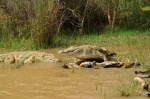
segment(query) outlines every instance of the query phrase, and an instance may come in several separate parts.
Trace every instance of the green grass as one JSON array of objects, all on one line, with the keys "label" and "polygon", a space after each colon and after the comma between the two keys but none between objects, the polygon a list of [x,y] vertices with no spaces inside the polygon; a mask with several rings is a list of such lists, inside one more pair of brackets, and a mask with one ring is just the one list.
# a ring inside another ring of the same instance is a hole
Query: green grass
[{"label": "green grass", "polygon": [[139,44],[149,44],[150,42],[149,40],[150,36],[149,38],[150,34],[150,31],[144,31],[146,32],[138,31],[121,31],[118,30],[114,31],[107,31],[101,34],[99,33],[92,33],[91,31],[91,34],[85,35],[63,35],[59,36],[57,35],[56,34],[55,39],[53,43],[53,46],[63,46],[80,45],[87,44],[98,45],[105,46],[105,45],[107,46],[112,45],[113,47],[113,45],[117,46],[115,45],[120,45],[124,44],[130,46],[131,46],[138,43]]},{"label": "green grass", "polygon": [[[126,46],[130,48],[135,47],[138,49],[142,48],[146,46],[150,46],[150,31],[144,31],[128,30],[129,31],[123,30],[115,30],[113,31],[106,31],[102,33],[97,32],[97,33],[94,32],[93,34],[91,31],[91,34],[81,35],[78,33],[63,35],[56,35],[54,36],[52,44],[49,46],[47,47],[66,47],[74,45],[82,45],[86,44],[93,45],[98,45],[106,47],[114,46]],[[0,48],[17,49],[17,50],[20,49],[24,50],[27,49],[36,49],[38,45],[38,42],[31,37],[32,38],[18,38],[12,37],[8,35],[6,35],[0,38]]]},{"label": "green grass", "polygon": [[3,49],[9,49],[20,50],[24,50],[29,49],[27,50],[32,49],[36,48],[34,47],[35,45],[31,40],[27,39],[16,39],[18,38],[10,39],[6,39],[5,41],[5,38],[1,38],[0,43],[0,48]]},{"label": "green grass", "polygon": [[140,93],[142,89],[139,88],[141,87],[139,83],[135,81],[131,82],[133,83],[126,85],[128,84],[123,84],[122,82],[122,84],[118,86],[117,91],[117,93],[121,95],[122,96],[130,96],[132,94],[140,95]]}]

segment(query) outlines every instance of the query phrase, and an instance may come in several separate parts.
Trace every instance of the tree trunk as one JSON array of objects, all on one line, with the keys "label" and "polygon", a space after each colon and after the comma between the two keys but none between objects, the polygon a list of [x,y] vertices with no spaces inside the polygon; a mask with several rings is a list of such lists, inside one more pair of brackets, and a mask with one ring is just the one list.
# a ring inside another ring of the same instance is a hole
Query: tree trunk
[{"label": "tree trunk", "polygon": [[110,9],[110,2],[111,1],[107,0],[107,12],[108,22],[108,26],[110,29],[111,26],[111,22],[112,24],[111,20]]},{"label": "tree trunk", "polygon": [[79,17],[82,19],[79,19],[79,23],[80,21],[79,26],[80,24],[79,28],[79,31],[82,35],[83,33],[84,23],[87,11],[88,6],[89,4],[89,0],[87,0],[86,3],[86,4],[82,17]]},{"label": "tree trunk", "polygon": [[112,21],[111,28],[114,28],[115,23],[116,19],[117,12],[119,4],[119,0],[115,0],[114,8],[113,12],[113,16]]},{"label": "tree trunk", "polygon": [[[115,3],[113,4],[112,1],[113,0],[106,0],[107,4],[107,10],[108,24],[108,28],[114,28],[116,19],[117,11],[119,3],[119,0],[115,0]],[[113,5],[113,7],[111,9],[111,6],[109,5]],[[110,13],[113,12],[112,14]]]},{"label": "tree trunk", "polygon": [[111,28],[114,28],[116,17],[116,11],[114,10],[112,21],[111,26]]},{"label": "tree trunk", "polygon": [[79,32],[82,34],[83,34],[84,20],[84,17],[80,22]]}]

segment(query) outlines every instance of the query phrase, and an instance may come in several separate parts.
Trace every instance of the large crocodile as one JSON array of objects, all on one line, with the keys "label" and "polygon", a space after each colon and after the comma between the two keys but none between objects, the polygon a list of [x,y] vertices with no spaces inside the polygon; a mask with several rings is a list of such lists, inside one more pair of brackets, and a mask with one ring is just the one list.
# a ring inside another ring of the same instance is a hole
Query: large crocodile
[{"label": "large crocodile", "polygon": [[27,51],[25,52],[13,52],[2,54],[0,54],[0,62],[13,63],[23,63],[23,64],[27,63],[42,62],[57,62],[60,60],[56,58],[55,58],[53,54],[44,52],[32,51]]},{"label": "large crocodile", "polygon": [[70,54],[75,55],[73,56],[81,60],[92,60],[101,62],[106,61],[110,61],[112,56],[116,55],[116,53],[112,53],[108,50],[103,47],[97,46],[87,45],[84,45],[80,46],[73,46],[68,48],[64,50],[61,50],[57,53],[64,54],[62,53],[66,54]]},{"label": "large crocodile", "polygon": [[[116,61],[116,59],[113,59],[113,56],[117,54],[113,52],[111,52],[103,47],[90,45],[84,45],[80,46],[73,46],[68,48],[64,50],[61,50],[57,53],[64,54],[62,53],[67,54],[71,54],[78,59],[80,60],[74,63],[68,63],[64,64],[64,67],[69,67],[67,68],[75,67],[73,68],[86,67],[94,67],[96,66],[96,68],[103,67],[106,68],[112,67],[116,67],[119,68],[125,66],[123,67],[127,68],[131,67],[137,64],[133,62],[132,63],[128,63]],[[97,66],[95,65],[98,65],[98,67]],[[95,63],[96,61],[96,64]]]}]

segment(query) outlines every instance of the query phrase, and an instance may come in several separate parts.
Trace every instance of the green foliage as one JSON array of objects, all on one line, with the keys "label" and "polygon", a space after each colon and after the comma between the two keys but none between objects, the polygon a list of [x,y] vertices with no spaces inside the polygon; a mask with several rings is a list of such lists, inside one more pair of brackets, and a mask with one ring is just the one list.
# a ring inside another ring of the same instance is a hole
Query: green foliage
[{"label": "green foliage", "polygon": [[[57,6],[54,6],[53,2],[50,0],[44,1],[46,0],[31,0],[33,1],[27,0],[22,1],[18,0],[12,1],[11,0],[7,2],[8,1],[3,0],[1,4],[1,6],[5,6],[1,8],[0,9],[0,22],[1,20],[0,27],[0,37],[2,42],[1,46],[7,47],[15,45],[19,46],[20,45],[28,46],[28,48],[46,48],[51,46],[53,41],[53,36],[57,29],[57,22],[56,18],[57,18],[54,12],[57,12],[58,8]],[[17,45],[17,43],[13,44],[16,40],[19,41]],[[9,10],[12,9],[12,11]],[[10,44],[5,44],[8,43]]]},{"label": "green foliage", "polygon": [[150,11],[150,6],[146,6],[142,8],[142,11]]},{"label": "green foliage", "polygon": [[[94,0],[94,2],[89,1],[89,3],[86,2],[86,0],[77,0],[73,5],[72,1],[66,2],[68,1],[58,2],[53,2],[53,0],[1,0],[0,3],[0,48],[10,48],[19,49],[20,47],[23,49],[34,49],[63,46],[67,46],[76,44],[80,45],[81,44],[89,44],[89,42],[93,44],[97,44],[98,40],[93,38],[102,34],[115,35],[127,35],[130,33],[124,33],[125,29],[123,32],[116,30],[121,28],[120,23],[125,25],[123,28],[132,29],[148,30],[150,26],[150,22],[149,17],[150,17],[150,13],[149,9],[147,0],[142,1],[140,0],[124,0],[120,1],[119,11],[124,11],[118,14],[117,21],[118,27],[111,30],[107,31],[107,11],[106,9],[107,7],[104,0],[100,1]],[[85,18],[84,27],[84,34],[79,33],[80,22],[79,22],[81,18]],[[144,32],[139,32],[135,31],[130,34],[141,34]],[[87,12],[84,17],[84,10],[87,3]],[[97,31],[100,30],[101,32]],[[102,39],[104,38],[99,38]]]},{"label": "green foliage", "polygon": [[140,44],[149,43],[149,38],[150,32],[148,31],[143,32],[145,31],[130,30],[118,29],[114,29],[110,31],[99,32],[101,33],[97,32],[96,33],[90,32],[92,34],[79,35],[78,32],[70,35],[66,34],[68,35],[57,35],[54,37],[55,39],[53,43],[53,46],[60,47],[58,46],[63,46],[67,47],[65,46],[77,45],[90,44],[94,45],[109,46],[109,45],[113,46],[114,45],[115,47],[115,44],[119,45],[126,44],[124,45],[129,45],[131,46],[135,44],[133,43]]},{"label": "green foliage", "polygon": [[128,85],[123,84],[121,85],[117,88],[117,92],[122,96],[130,96],[131,94],[135,94],[139,95],[140,93],[140,84],[138,82],[134,81],[130,84]]},{"label": "green foliage", "polygon": [[32,41],[36,44],[36,48],[44,48],[49,47],[52,43],[53,39],[52,35],[53,37],[53,32],[55,32],[55,27],[54,29],[51,25],[53,21],[54,22],[53,20],[55,20],[55,18],[51,17],[52,13],[53,10],[51,1],[44,2],[43,0],[38,0],[37,3],[37,7],[36,7],[37,9],[35,11],[36,15],[35,13],[35,18],[30,20],[31,24],[31,38],[29,38],[33,40]]},{"label": "green foliage", "polygon": [[129,11],[129,15],[127,19],[124,21],[127,21],[123,23],[126,25],[124,26],[128,28],[126,29],[133,29],[144,30],[148,30],[150,26],[150,18],[149,20],[150,15],[150,11],[145,11],[143,10],[148,8],[146,7],[147,8],[143,8],[141,7],[147,5],[143,3],[147,0],[142,1],[140,0],[131,0],[133,1],[128,1],[127,6],[127,10]]}]

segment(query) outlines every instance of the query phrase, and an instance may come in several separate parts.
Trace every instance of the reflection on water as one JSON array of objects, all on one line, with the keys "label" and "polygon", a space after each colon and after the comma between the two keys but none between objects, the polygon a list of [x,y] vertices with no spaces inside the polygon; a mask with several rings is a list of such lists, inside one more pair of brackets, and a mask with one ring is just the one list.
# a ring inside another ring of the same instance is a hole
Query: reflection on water
[{"label": "reflection on water", "polygon": [[[117,85],[120,81],[121,80],[126,83],[131,82],[131,81],[133,77],[133,73],[134,69],[114,69],[116,68],[110,69],[80,69],[76,70],[64,69],[60,67],[62,63],[33,63],[35,64],[25,65],[21,68],[15,69],[1,68],[0,73],[0,99],[99,99],[103,98],[108,99],[114,99],[112,98],[117,99],[123,98],[124,97],[119,96],[116,92]],[[142,96],[142,99],[147,97],[143,95],[139,96],[131,96],[127,98],[132,99],[136,98],[135,97],[140,99]],[[3,64],[0,64],[1,67],[4,67]]]}]

